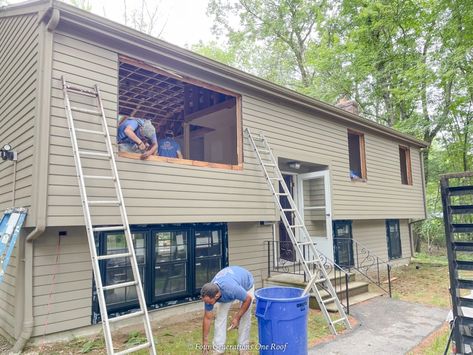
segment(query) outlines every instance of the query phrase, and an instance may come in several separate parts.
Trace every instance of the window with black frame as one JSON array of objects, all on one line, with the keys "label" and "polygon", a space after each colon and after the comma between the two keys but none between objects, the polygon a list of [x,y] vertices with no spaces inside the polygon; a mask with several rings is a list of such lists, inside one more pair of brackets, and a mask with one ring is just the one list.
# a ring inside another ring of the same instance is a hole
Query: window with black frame
[{"label": "window with black frame", "polygon": [[399,220],[393,220],[386,220],[386,229],[387,237],[388,251],[388,255],[389,259],[394,259],[401,258],[402,256],[401,238]]},{"label": "window with black frame", "polygon": [[187,278],[188,242],[188,233],[184,230],[177,230],[173,231],[162,231],[154,232],[155,254],[154,281],[154,298],[184,293],[188,290]]},{"label": "window with black frame", "polygon": [[[201,287],[204,283],[209,282],[220,269],[226,266],[227,231],[225,223],[211,223],[207,224],[151,225],[130,226],[132,233],[137,261],[147,305],[154,307],[160,307],[198,299]],[[100,266],[103,285],[111,285],[134,280],[128,257],[100,260]],[[137,306],[136,288],[134,286],[104,291],[109,312],[116,314],[125,313]],[[124,233],[114,232],[103,232],[97,235],[96,243],[98,255],[122,254],[127,252]],[[94,289],[93,297],[92,324],[100,322],[100,315],[98,301]]]},{"label": "window with black frame", "polygon": [[[102,269],[104,273],[104,285],[111,285],[135,280],[134,279],[131,266],[128,256],[121,258],[116,258],[102,261]],[[104,291],[106,302],[110,308],[119,308],[127,304],[137,302],[136,287],[132,286],[128,287],[122,287],[110,290]],[[125,237],[124,233],[111,233],[105,235],[104,241],[105,247],[105,255],[127,253]],[[144,270],[146,262],[145,243],[145,233],[136,232],[132,234],[136,257],[142,283],[144,285]]]},{"label": "window with black frame", "polygon": [[200,289],[202,285],[210,281],[222,267],[222,229],[206,229],[206,230],[195,231],[195,289]]}]

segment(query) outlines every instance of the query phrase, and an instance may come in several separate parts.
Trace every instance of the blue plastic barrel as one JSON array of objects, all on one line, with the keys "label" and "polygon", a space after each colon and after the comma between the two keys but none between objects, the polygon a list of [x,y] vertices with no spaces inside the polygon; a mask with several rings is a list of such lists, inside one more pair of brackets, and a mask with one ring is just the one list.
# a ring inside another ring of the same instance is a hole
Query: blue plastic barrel
[{"label": "blue plastic barrel", "polygon": [[309,295],[303,295],[303,290],[298,288],[286,287],[269,287],[260,289],[255,292],[256,302],[256,316],[258,321],[259,349],[261,355],[286,354],[284,355],[293,354],[302,355],[308,353],[307,334],[308,311],[309,307],[308,300]]}]

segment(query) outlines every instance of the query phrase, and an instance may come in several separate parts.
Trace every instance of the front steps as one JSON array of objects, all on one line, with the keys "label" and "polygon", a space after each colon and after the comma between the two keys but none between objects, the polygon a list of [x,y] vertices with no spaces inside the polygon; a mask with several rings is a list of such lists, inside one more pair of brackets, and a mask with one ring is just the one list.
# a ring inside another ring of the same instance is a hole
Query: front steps
[{"label": "front steps", "polygon": [[[369,283],[362,281],[356,281],[356,277],[355,273],[350,273],[349,276],[348,289],[350,306],[363,302],[369,299],[383,295],[384,293],[380,291],[373,292],[369,290]],[[263,287],[280,286],[291,287],[295,287],[304,289],[307,284],[304,280],[303,275],[289,274],[284,274],[275,274],[263,281]],[[330,279],[342,304],[345,304],[346,293],[345,278],[336,277],[332,274],[330,274]],[[311,294],[309,302],[310,302],[310,308],[316,309],[320,309],[315,297]],[[328,312],[338,312],[334,302],[326,304]],[[328,293],[323,290],[320,293],[323,299],[325,299],[329,297]]]}]

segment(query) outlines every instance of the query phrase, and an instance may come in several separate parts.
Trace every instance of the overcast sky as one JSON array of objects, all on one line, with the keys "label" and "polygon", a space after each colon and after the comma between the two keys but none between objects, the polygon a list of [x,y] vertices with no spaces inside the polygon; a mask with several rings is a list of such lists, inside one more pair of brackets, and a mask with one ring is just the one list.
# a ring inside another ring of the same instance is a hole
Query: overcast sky
[{"label": "overcast sky", "polygon": [[[152,4],[160,4],[160,13],[163,15],[162,20],[158,20],[158,28],[162,28],[164,21],[166,24],[162,33],[161,38],[171,43],[182,46],[194,44],[201,40],[205,42],[212,38],[210,30],[210,19],[206,16],[207,0],[148,0],[147,3]],[[92,7],[92,12],[101,16],[104,16],[111,20],[118,22],[123,23],[124,4],[124,0],[88,0]],[[141,3],[141,0],[126,0],[127,4],[128,10]],[[9,4],[22,2],[24,0],[8,0]]]}]

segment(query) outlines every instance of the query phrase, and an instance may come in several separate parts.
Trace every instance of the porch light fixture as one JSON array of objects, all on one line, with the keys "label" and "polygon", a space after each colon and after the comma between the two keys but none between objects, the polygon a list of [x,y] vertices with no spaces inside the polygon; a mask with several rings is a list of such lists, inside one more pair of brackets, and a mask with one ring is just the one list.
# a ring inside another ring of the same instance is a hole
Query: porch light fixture
[{"label": "porch light fixture", "polygon": [[301,165],[300,162],[296,161],[290,161],[292,162],[288,162],[288,166],[293,169],[297,169],[296,170],[300,169]]},{"label": "porch light fixture", "polygon": [[9,160],[16,161],[17,159],[17,153],[16,151],[12,151],[12,148],[10,144],[5,144],[0,150],[0,155],[3,160]]}]

